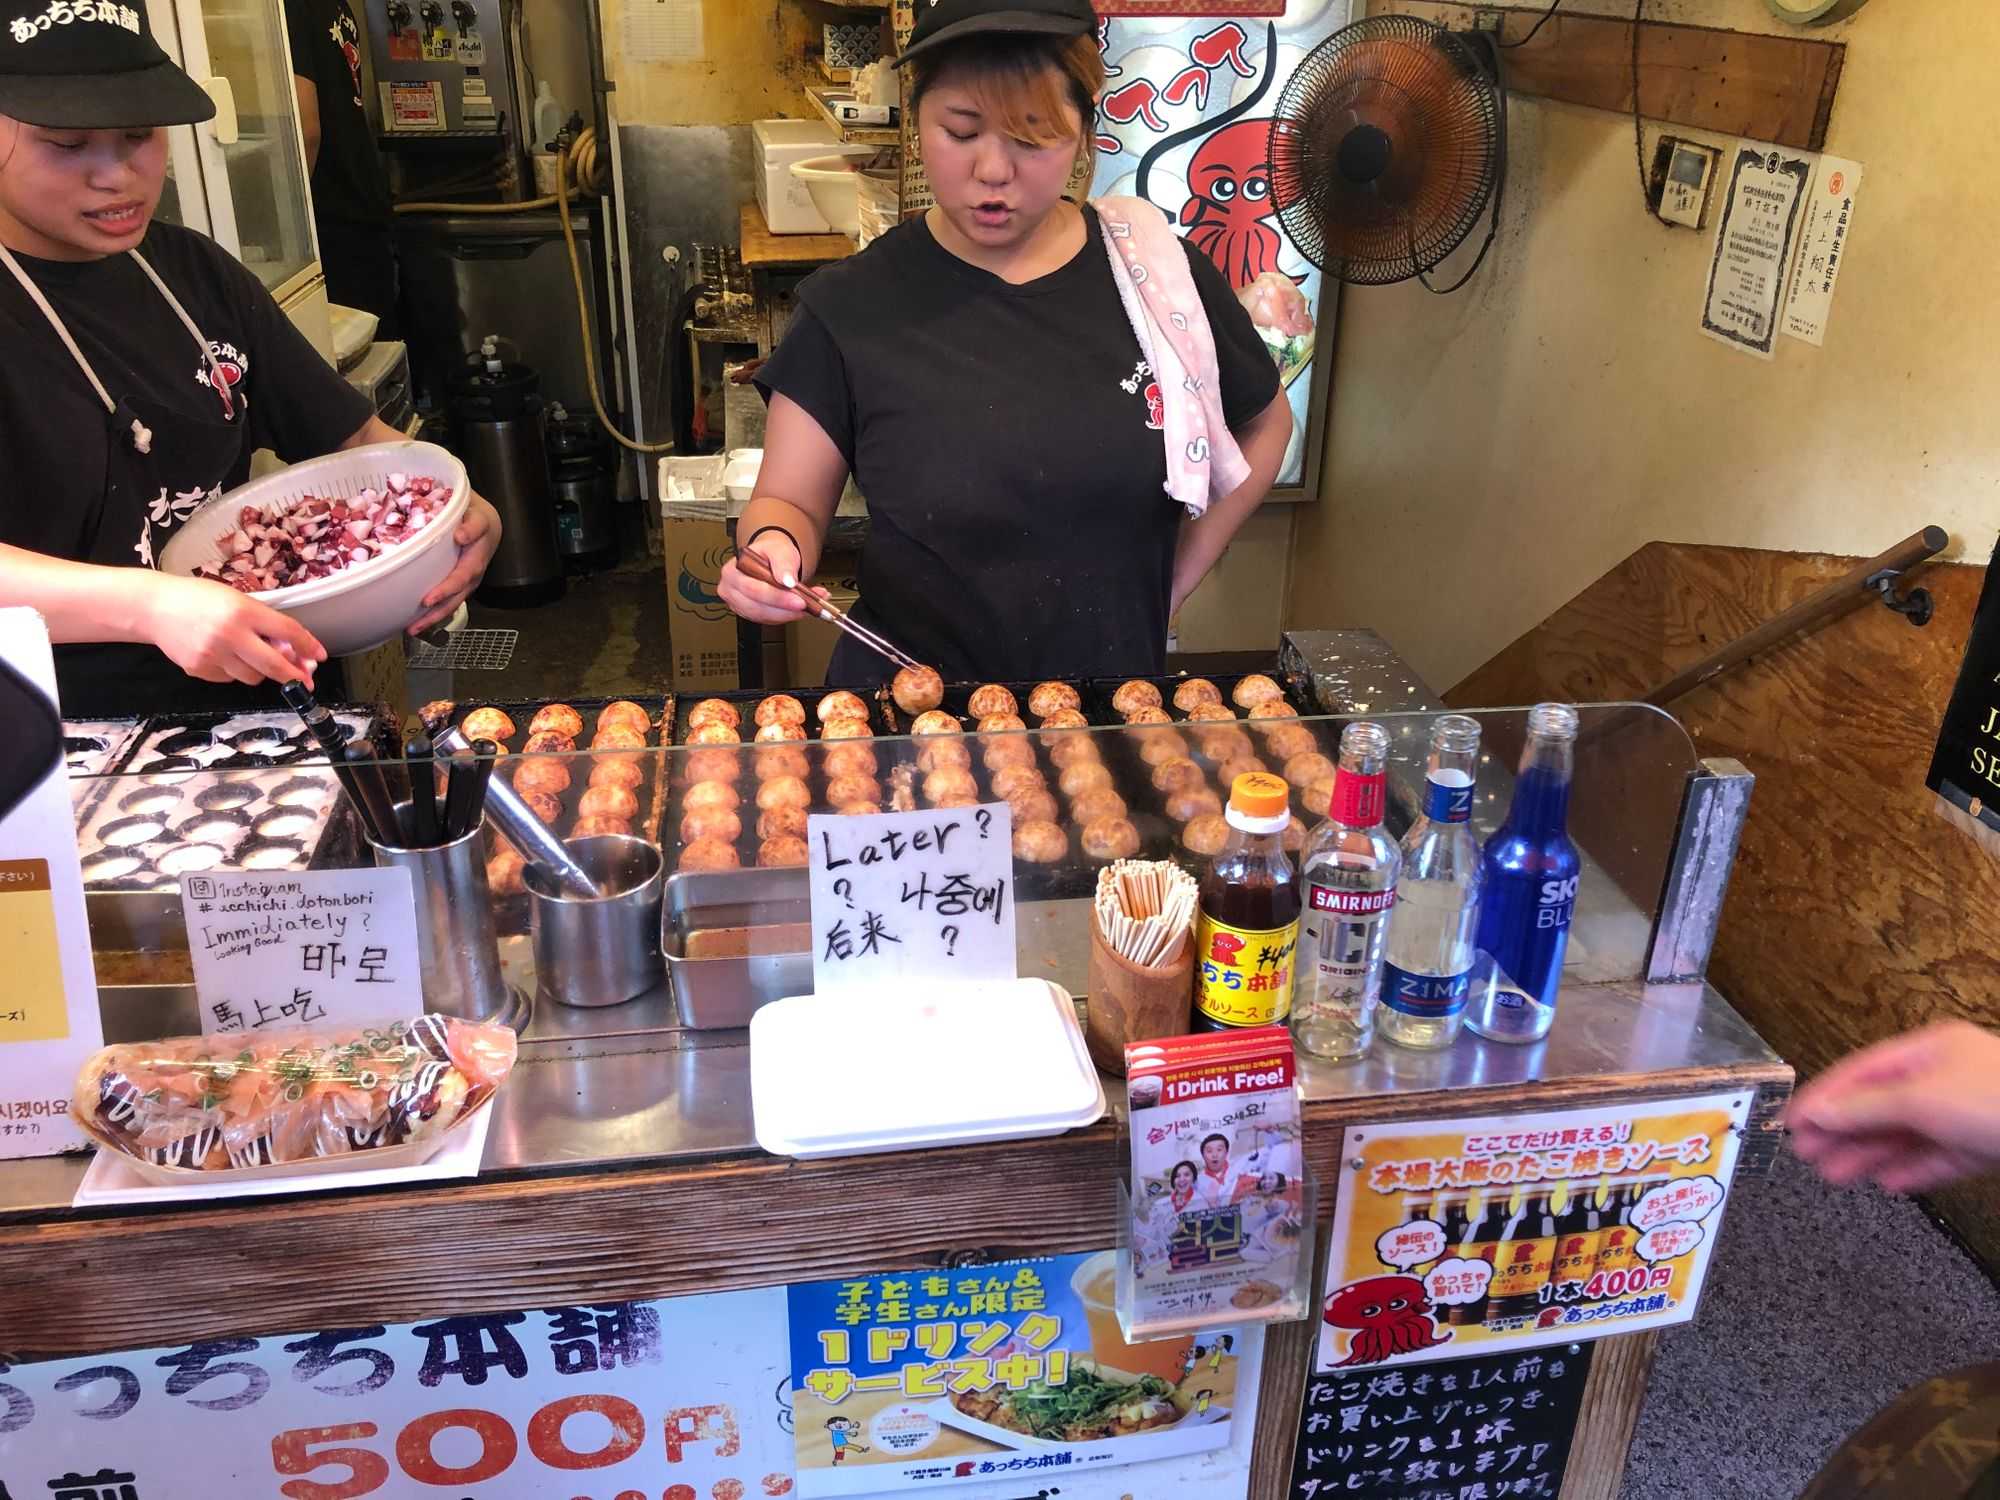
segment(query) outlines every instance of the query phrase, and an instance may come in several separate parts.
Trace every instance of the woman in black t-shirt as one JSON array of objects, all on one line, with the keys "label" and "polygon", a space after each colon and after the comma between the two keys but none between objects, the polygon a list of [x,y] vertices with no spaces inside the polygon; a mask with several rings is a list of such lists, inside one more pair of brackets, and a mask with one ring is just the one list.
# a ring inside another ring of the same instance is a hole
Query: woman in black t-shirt
[{"label": "woman in black t-shirt", "polygon": [[[168,536],[211,495],[243,483],[259,447],[293,462],[344,448],[399,439],[291,325],[254,276],[203,236],[151,220],[165,183],[167,126],[211,118],[213,103],[153,42],[143,6],[48,7],[45,0],[0,0],[0,375],[0,605],[33,605],[49,621],[65,713],[80,717],[247,705],[266,680],[311,680],[326,653],[294,620],[221,584],[160,574],[153,565]],[[496,512],[476,496],[456,534],[458,565],[426,598],[414,631],[448,616],[477,583],[500,535]]]},{"label": "woman in black t-shirt", "polygon": [[[1160,672],[1168,623],[1275,481],[1291,432],[1291,414],[1266,347],[1220,273],[1200,254],[1183,248],[1216,344],[1222,414],[1249,464],[1250,478],[1191,523],[1167,493],[1161,398],[1121,297],[1094,210],[1062,198],[1079,152],[1089,150],[1105,75],[1088,0],[945,0],[920,12],[905,64],[936,207],[802,284],[795,321],[756,377],[770,404],[764,465],[752,500],[738,523],[739,547],[758,552],[780,580],[809,578],[847,476],[853,474],[871,512],[857,616],[950,679],[994,680]],[[751,579],[731,562],[722,574],[722,596],[743,617],[784,624],[801,613],[794,596]],[[894,667],[842,636],[827,680],[861,687],[893,675]]]}]

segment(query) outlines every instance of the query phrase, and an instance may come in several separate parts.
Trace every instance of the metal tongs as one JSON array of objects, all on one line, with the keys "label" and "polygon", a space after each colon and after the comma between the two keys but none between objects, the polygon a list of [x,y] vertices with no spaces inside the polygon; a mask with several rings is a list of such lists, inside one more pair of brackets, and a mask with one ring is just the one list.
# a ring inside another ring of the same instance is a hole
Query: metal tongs
[{"label": "metal tongs", "polygon": [[847,614],[802,586],[788,586],[779,581],[762,555],[738,549],[736,559],[739,569],[752,578],[797,597],[816,618],[833,625],[899,667],[921,670],[923,664]]},{"label": "metal tongs", "polygon": [[[493,776],[487,789],[485,813],[519,850],[528,863],[546,867],[570,894],[588,899],[600,899],[605,894],[581,867],[559,837],[529,808],[504,777]],[[450,754],[471,748],[460,729],[454,726],[437,735],[433,747]]]}]

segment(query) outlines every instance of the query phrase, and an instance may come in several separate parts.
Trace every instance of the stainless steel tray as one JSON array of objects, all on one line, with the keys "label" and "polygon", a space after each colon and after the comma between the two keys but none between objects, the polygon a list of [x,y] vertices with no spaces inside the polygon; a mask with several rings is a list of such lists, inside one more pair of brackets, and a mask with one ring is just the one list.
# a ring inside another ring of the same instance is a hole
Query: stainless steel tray
[{"label": "stainless steel tray", "polygon": [[671,986],[685,1026],[694,1029],[746,1027],[756,1009],[771,1001],[813,991],[812,955],[809,947],[793,952],[718,958],[690,958],[685,955],[689,934],[707,930],[768,927],[811,922],[807,872],[801,869],[750,869],[733,871],[679,873],[668,877],[663,901],[661,942]]}]

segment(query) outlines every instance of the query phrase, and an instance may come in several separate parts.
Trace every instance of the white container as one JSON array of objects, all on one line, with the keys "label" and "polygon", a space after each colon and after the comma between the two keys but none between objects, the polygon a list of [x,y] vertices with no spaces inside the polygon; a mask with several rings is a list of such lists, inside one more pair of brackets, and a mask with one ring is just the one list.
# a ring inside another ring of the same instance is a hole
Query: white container
[{"label": "white container", "polygon": [[767,1152],[800,1158],[869,1154],[967,1143],[1051,1136],[1094,1123],[1106,1109],[1101,1080],[1089,1058],[1071,995],[1045,980],[962,983],[927,981],[787,998],[760,1008],[751,1019],[751,1089],[757,1141]]},{"label": "white container", "polygon": [[807,186],[793,178],[789,170],[794,162],[824,156],[839,149],[840,141],[832,126],[822,121],[764,120],[753,123],[753,146],[757,157],[756,198],[770,230],[776,234],[822,234],[830,232],[829,222],[815,207]]},{"label": "white container", "polygon": [[862,169],[859,161],[849,156],[829,155],[796,162],[790,168],[792,176],[805,186],[817,211],[834,230],[851,238],[858,238],[860,227],[859,193]]},{"label": "white container", "polygon": [[297,619],[333,656],[350,655],[399,637],[421,612],[421,599],[452,570],[459,552],[451,539],[469,504],[471,490],[464,467],[446,450],[427,443],[405,442],[366,446],[307,461],[245,485],[198,508],[161,549],[157,565],[160,572],[185,576],[217,560],[217,538],[236,527],[242,505],[283,510],[310,496],[350,500],[364,488],[385,486],[389,473],[428,478],[453,489],[449,504],[408,541],[377,557],[309,583],[247,595]]},{"label": "white container", "polygon": [[731,501],[742,503],[752,500],[763,461],[763,449],[731,450],[723,473],[722,484],[725,493]]}]

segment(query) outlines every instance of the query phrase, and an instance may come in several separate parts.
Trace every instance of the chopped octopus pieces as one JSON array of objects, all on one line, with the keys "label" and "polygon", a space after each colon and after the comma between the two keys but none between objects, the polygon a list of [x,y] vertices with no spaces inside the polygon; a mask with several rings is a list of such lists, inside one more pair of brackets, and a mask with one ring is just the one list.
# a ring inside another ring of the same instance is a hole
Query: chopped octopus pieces
[{"label": "chopped octopus pieces", "polygon": [[217,538],[215,562],[195,569],[195,575],[248,593],[280,589],[320,579],[384,553],[411,538],[442,511],[452,499],[453,490],[432,479],[389,474],[386,489],[365,488],[351,501],[310,496],[283,510],[244,505],[239,509],[236,527]]}]

